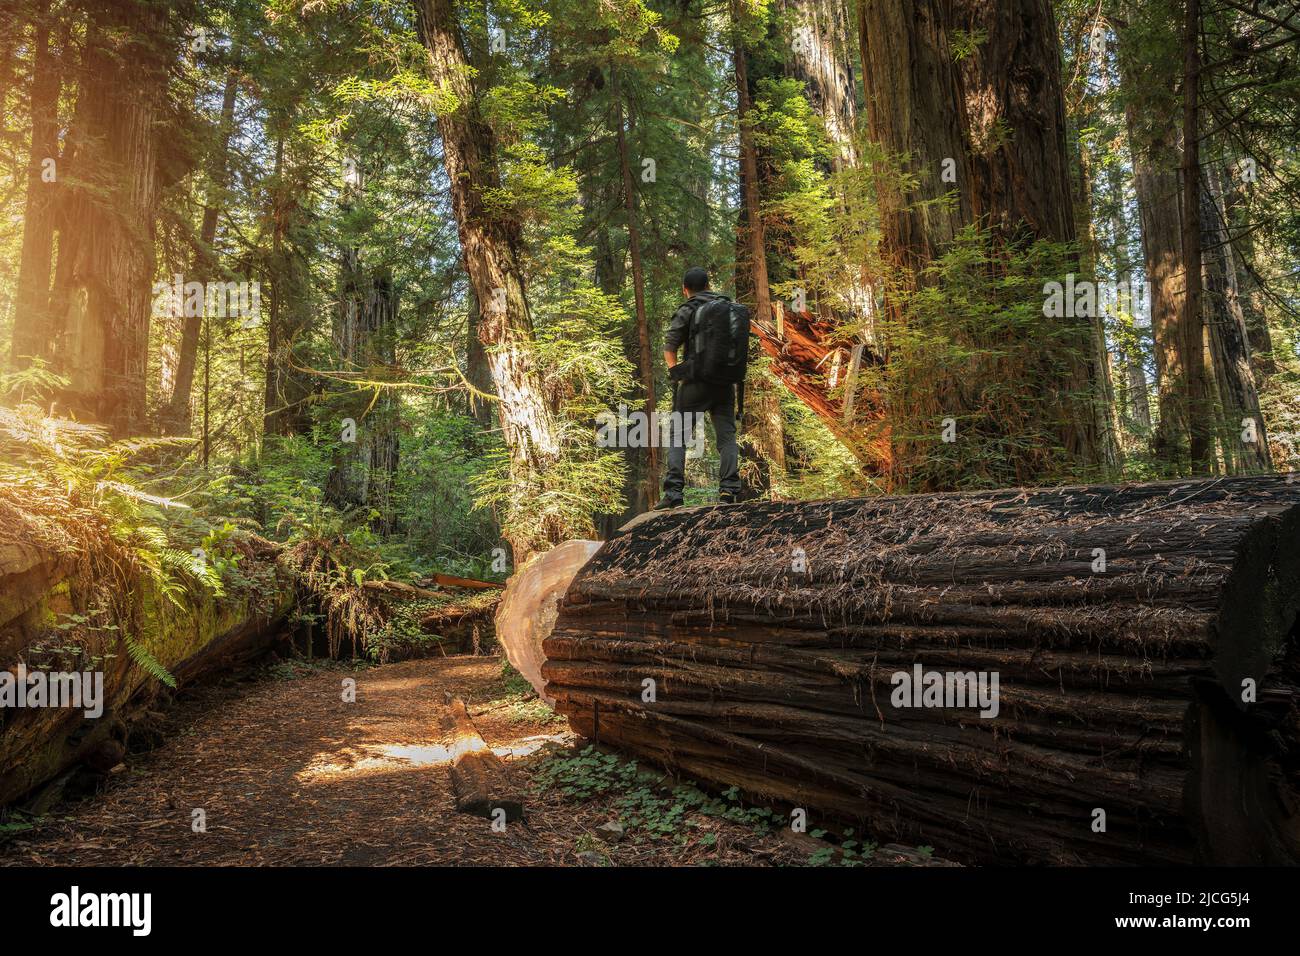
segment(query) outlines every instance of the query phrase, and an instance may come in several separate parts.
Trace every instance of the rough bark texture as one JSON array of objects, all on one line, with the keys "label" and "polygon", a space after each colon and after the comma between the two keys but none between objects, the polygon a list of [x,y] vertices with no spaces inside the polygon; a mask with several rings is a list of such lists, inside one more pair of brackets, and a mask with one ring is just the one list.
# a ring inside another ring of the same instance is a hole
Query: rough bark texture
[{"label": "rough bark texture", "polygon": [[[531,358],[532,320],[526,297],[520,247],[522,240],[520,222],[492,210],[485,202],[488,192],[500,186],[495,151],[495,135],[481,114],[451,0],[416,0],[416,11],[435,80],[456,98],[456,106],[438,115],[445,169],[451,185],[451,199],[466,267],[480,305],[479,336],[484,345],[497,396],[499,420],[512,462],[513,478],[526,488],[532,477],[558,459],[560,449],[556,427]],[[523,563],[539,541],[511,540],[515,563]],[[562,538],[563,528],[553,528],[548,532],[554,541]]]},{"label": "rough bark texture", "polygon": [[1202,254],[1200,217],[1201,193],[1199,103],[1200,66],[1200,0],[1187,0],[1184,27],[1185,56],[1183,81],[1182,236],[1182,269],[1184,281],[1182,328],[1183,363],[1185,367],[1188,410],[1189,453],[1193,473],[1210,473],[1214,464],[1214,414],[1205,360],[1205,324],[1202,309]]},{"label": "rough bark texture", "polygon": [[958,185],[970,182],[959,86],[948,44],[949,5],[943,0],[861,0],[858,6],[860,42],[864,76],[878,78],[865,89],[870,136],[901,162],[902,170],[919,178],[917,190],[905,195],[891,169],[881,166],[880,202],[882,252],[887,262],[910,273],[925,266],[945,249],[960,228],[971,220],[968,190],[961,189],[954,205],[935,203],[953,187],[939,179],[944,159],[954,160]]},{"label": "rough bark texture", "polygon": [[31,358],[49,359],[52,345],[48,310],[53,258],[54,211],[58,185],[56,164],[54,181],[46,181],[46,160],[58,160],[58,102],[61,86],[60,62],[52,52],[49,26],[44,17],[49,4],[41,4],[34,32],[34,54],[30,109],[32,123],[22,241],[16,295],[16,306],[10,356],[15,365],[27,365]]},{"label": "rough bark texture", "polygon": [[[957,64],[971,150],[972,176],[968,187],[975,221],[991,230],[995,242],[1014,247],[1041,240],[1067,244],[1076,238],[1066,145],[1066,124],[1056,23],[1050,0],[953,0],[954,25],[967,33],[987,38]],[[1060,320],[1070,324],[1065,374],[1059,390],[1067,396],[1059,409],[1064,449],[1081,462],[1114,469],[1119,459],[1114,433],[1108,426],[1110,407],[1102,318],[1100,314]]]},{"label": "rough bark texture", "polygon": [[[89,185],[72,190],[60,229],[60,260],[66,252],[72,257],[63,273],[68,285],[57,298],[65,313],[54,318],[65,334],[60,368],[72,381],[63,398],[74,413],[109,426],[115,435],[140,434],[146,430],[146,370],[156,262],[153,235],[158,189],[159,118],[165,95],[168,68],[167,11],[165,7],[118,0],[92,9],[83,56],[75,135],[78,146],[75,175]],[[79,238],[64,244],[74,230]]]},{"label": "rough bark texture", "polygon": [[[1237,288],[1237,272],[1222,205],[1222,191],[1216,170],[1210,169],[1200,197],[1200,226],[1203,242],[1205,316],[1214,368],[1224,420],[1220,433],[1226,467],[1231,473],[1244,474],[1272,471],[1266,426],[1260,406],[1246,325]],[[1253,421],[1253,432],[1246,424]]]},{"label": "rough bark texture", "polygon": [[1172,165],[1175,145],[1172,128],[1146,135],[1131,107],[1128,112],[1129,139],[1133,153],[1134,185],[1140,218],[1144,259],[1151,300],[1151,317],[1156,370],[1159,421],[1152,448],[1161,460],[1173,464],[1186,457],[1188,420],[1181,338],[1184,291],[1180,261],[1181,210],[1177,174]]},{"label": "rough bark texture", "polygon": [[[1300,488],[1280,476],[782,504],[760,503],[649,515],[606,543],[572,584],[545,649],[547,689],[576,731],[708,781],[865,823],[872,838],[930,843],[946,856],[998,861],[1263,863],[1300,861],[1296,796],[1300,791],[1300,659],[1295,622],[1300,605]],[[999,673],[999,714],[989,720],[964,706],[895,707],[892,674],[925,670]],[[1257,702],[1243,702],[1244,680],[1254,681]],[[1092,829],[1098,807],[1106,812],[1105,833]],[[655,701],[644,700],[645,679],[655,681]]]},{"label": "rough bark texture", "polygon": [[272,276],[264,400],[264,435],[269,436],[306,435],[311,429],[310,403],[315,385],[302,357],[313,318],[308,255],[302,245],[306,212],[303,199],[309,188],[305,171],[285,155],[285,145],[282,137],[277,143],[274,184],[272,188],[272,254],[269,272]]}]

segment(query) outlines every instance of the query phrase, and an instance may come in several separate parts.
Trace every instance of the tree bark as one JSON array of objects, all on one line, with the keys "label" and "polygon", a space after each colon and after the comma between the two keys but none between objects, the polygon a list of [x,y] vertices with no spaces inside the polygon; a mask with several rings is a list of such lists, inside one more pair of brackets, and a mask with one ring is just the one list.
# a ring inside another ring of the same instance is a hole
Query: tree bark
[{"label": "tree bark", "polygon": [[[1014,249],[1040,240],[1071,244],[1076,238],[1066,141],[1067,131],[1060,66],[1061,51],[1050,0],[953,0],[954,23],[968,34],[987,38],[957,64],[971,149],[972,175],[969,188],[975,220],[991,231],[995,243]],[[1061,320],[1070,324],[1063,357],[1066,365],[1059,411],[1064,449],[1079,462],[1113,472],[1119,465],[1118,447],[1110,421],[1113,398],[1109,395],[1104,326],[1101,314]]]},{"label": "tree bark", "polygon": [[[1168,116],[1176,107],[1175,78],[1161,74],[1153,77],[1150,65],[1143,62],[1135,52],[1141,41],[1134,26],[1118,29],[1118,61],[1122,87],[1126,92],[1125,117],[1139,218],[1145,271],[1150,292],[1150,307],[1159,418],[1152,440],[1152,455],[1170,471],[1186,467],[1189,429],[1183,338],[1184,284],[1181,272],[1182,211],[1178,175],[1178,133]],[[1130,22],[1137,11],[1127,4],[1124,11]]]},{"label": "tree bark", "polygon": [[146,373],[155,270],[154,221],[158,197],[157,156],[171,45],[167,35],[167,9],[116,0],[93,9],[87,31],[78,103],[78,176],[89,184],[74,191],[64,215],[60,241],[74,228],[82,236],[67,249],[75,258],[66,274],[71,287],[61,299],[68,312],[54,318],[66,332],[61,367],[72,382],[63,397],[75,414],[106,425],[116,437],[146,432]]},{"label": "tree bark", "polygon": [[[10,354],[12,365],[23,368],[34,358],[49,361],[52,349],[50,318],[48,312],[52,271],[56,197],[59,189],[57,163],[54,169],[55,181],[46,181],[45,162],[59,159],[58,131],[58,102],[62,84],[60,65],[51,48],[48,1],[37,7],[33,43],[33,75],[30,104],[32,128],[28,166],[22,242],[16,293],[16,307]],[[66,47],[59,54],[65,58],[69,55]]]},{"label": "tree bark", "polygon": [[[656,408],[655,369],[651,346],[651,336],[645,298],[645,284],[634,181],[629,160],[624,105],[620,72],[616,65],[611,65],[611,96],[615,104],[616,140],[621,179],[632,273],[637,339],[636,365],[642,393],[642,409],[648,422]],[[644,503],[645,507],[655,500],[658,492],[660,473],[658,447],[650,441],[642,451],[639,464],[642,478],[639,504]],[[635,508],[638,512],[646,508]]]},{"label": "tree bark", "polygon": [[314,389],[311,376],[300,367],[299,355],[305,350],[305,338],[311,326],[310,279],[306,252],[301,245],[303,212],[302,198],[307,188],[301,169],[286,154],[285,140],[282,135],[277,141],[272,189],[272,248],[269,272],[271,279],[270,312],[265,381],[263,431],[265,436],[282,437],[307,434],[311,430],[310,402]]},{"label": "tree bark", "polygon": [[1207,183],[1200,194],[1200,225],[1204,251],[1205,311],[1215,375],[1224,418],[1224,426],[1221,431],[1225,464],[1231,464],[1234,473],[1248,474],[1272,471],[1272,463],[1265,424],[1250,358],[1250,346],[1237,288],[1235,262],[1221,203],[1222,193],[1217,170],[1207,169]]},{"label": "tree bark", "polygon": [[[873,838],[939,845],[947,856],[975,861],[1105,863],[1295,863],[1300,857],[1290,812],[1300,794],[1297,615],[1300,609],[1300,486],[1269,477],[747,505],[655,513],[606,542],[571,584],[544,648],[546,688],[575,731],[704,780],[866,825]],[[918,668],[942,674],[999,675],[997,713],[986,718],[961,699],[899,707],[896,675]],[[1092,831],[1097,807],[1106,810],[1106,832]]]},{"label": "tree bark", "polygon": [[[229,142],[233,131],[238,75],[233,65],[228,71],[223,92],[218,139],[210,173],[210,183],[199,232],[199,247],[193,259],[195,272],[212,279],[217,279],[217,259],[214,246],[227,177]],[[186,316],[184,321],[173,388],[162,416],[163,434],[185,435],[189,433],[191,424],[191,397],[202,322],[201,315]]]},{"label": "tree bark", "polygon": [[1183,121],[1182,133],[1183,141],[1182,181],[1183,192],[1182,261],[1184,284],[1182,334],[1188,408],[1189,453],[1192,473],[1209,473],[1213,468],[1213,409],[1210,398],[1204,358],[1205,327],[1202,310],[1202,256],[1200,215],[1199,85],[1200,79],[1200,0],[1186,0],[1184,32]]},{"label": "tree bark", "polygon": [[[499,400],[497,413],[511,457],[512,477],[522,490],[560,457],[560,446],[553,415],[545,400],[530,353],[533,333],[520,258],[521,224],[486,207],[485,192],[500,187],[493,132],[480,113],[478,95],[471,82],[467,58],[461,44],[451,0],[416,0],[416,12],[435,78],[456,99],[455,107],[439,114],[438,125],[443,141],[444,162],[451,187],[452,204],[466,266],[481,307],[479,331]],[[522,564],[533,551],[567,536],[564,528],[548,527],[536,535],[516,535],[510,540],[516,565]]]},{"label": "tree bark", "polygon": [[[961,228],[972,220],[968,190],[961,188],[953,204],[939,202],[951,189],[940,177],[943,161],[952,159],[959,187],[971,181],[961,99],[948,41],[948,9],[944,0],[859,0],[859,32],[870,137],[901,163],[903,173],[916,177],[918,187],[908,195],[901,188],[891,163],[878,163],[882,255],[886,262],[900,271],[904,283],[941,254]],[[897,305],[887,294],[886,308],[896,313]]]}]

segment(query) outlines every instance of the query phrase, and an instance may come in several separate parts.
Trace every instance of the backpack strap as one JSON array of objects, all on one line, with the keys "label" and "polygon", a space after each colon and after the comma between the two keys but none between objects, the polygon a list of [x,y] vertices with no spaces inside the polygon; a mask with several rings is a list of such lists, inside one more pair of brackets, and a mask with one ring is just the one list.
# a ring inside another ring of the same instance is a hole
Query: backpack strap
[{"label": "backpack strap", "polygon": [[735,424],[737,436],[740,433],[743,417],[745,386],[744,378],[736,386],[736,403]]}]

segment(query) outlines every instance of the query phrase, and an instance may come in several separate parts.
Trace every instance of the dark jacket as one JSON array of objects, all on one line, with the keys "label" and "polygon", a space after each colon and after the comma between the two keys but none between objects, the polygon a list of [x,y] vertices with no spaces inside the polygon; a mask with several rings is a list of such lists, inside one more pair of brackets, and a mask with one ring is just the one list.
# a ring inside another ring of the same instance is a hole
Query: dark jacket
[{"label": "dark jacket", "polygon": [[726,297],[708,289],[690,296],[674,313],[665,336],[665,351],[677,352],[686,341],[689,331],[690,320],[699,306],[706,302]]},{"label": "dark jacket", "polygon": [[[674,411],[714,411],[732,418],[735,402],[735,386],[700,382],[678,381],[674,378]],[[690,296],[674,313],[665,336],[665,351],[678,352],[687,341],[691,319],[698,308],[706,302],[729,298],[708,289]],[[684,370],[689,367],[679,363],[678,368]],[[689,354],[681,354],[683,362]]]}]

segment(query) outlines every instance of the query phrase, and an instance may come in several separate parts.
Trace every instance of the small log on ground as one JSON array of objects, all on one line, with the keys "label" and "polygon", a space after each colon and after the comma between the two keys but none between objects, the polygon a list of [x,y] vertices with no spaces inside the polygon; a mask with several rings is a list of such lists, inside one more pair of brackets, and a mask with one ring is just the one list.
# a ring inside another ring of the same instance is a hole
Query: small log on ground
[{"label": "small log on ground", "polygon": [[444,717],[444,731],[451,739],[452,765],[450,771],[455,804],[458,811],[492,819],[498,810],[504,811],[506,821],[514,821],[523,818],[523,800],[521,791],[502,761],[488,746],[478,731],[462,699],[449,697]]},{"label": "small log on ground", "polygon": [[[670,511],[629,526],[606,543],[572,583],[545,647],[547,690],[575,731],[703,780],[865,825],[875,839],[934,846],[939,856],[974,861],[1097,863],[1300,863],[1300,484],[1268,476],[1143,484],[747,505]],[[997,715],[986,717],[961,698],[897,696],[918,665],[928,674],[999,677]]]}]

